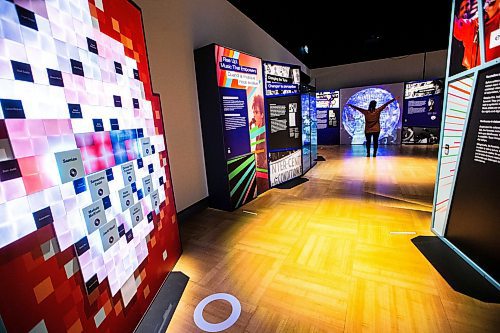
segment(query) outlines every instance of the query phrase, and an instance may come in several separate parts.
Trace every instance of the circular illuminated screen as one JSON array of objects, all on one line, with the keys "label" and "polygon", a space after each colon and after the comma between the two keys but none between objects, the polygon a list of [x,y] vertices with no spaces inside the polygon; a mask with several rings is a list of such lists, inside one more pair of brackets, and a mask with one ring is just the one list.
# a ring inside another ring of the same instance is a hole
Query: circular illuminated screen
[{"label": "circular illuminated screen", "polygon": [[[395,97],[386,90],[379,88],[368,88],[359,91],[352,95],[348,100],[342,111],[342,117],[343,127],[352,138],[351,144],[361,144],[365,142],[365,118],[363,114],[347,105],[351,104],[367,110],[369,103],[373,100],[377,101],[377,107],[378,107]],[[381,113],[380,118],[380,125],[381,129],[379,142],[390,143],[396,143],[397,137],[397,127],[400,117],[400,110],[399,105],[396,100],[396,103],[392,103],[385,108]]]}]

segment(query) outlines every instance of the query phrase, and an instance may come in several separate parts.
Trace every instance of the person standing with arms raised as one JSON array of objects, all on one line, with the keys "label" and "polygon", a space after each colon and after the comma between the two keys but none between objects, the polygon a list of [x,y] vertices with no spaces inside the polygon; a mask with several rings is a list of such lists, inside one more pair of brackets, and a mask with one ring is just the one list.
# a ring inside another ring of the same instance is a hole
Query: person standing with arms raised
[{"label": "person standing with arms raised", "polygon": [[377,108],[376,106],[377,102],[374,100],[370,101],[368,109],[364,109],[351,104],[346,104],[356,110],[361,112],[365,117],[365,127],[366,147],[366,151],[367,157],[370,157],[370,151],[372,138],[373,138],[374,148],[373,157],[376,157],[378,148],[378,141],[380,133],[380,115],[383,110],[390,104],[396,100],[396,98],[394,98],[389,101],[385,103],[381,106]]}]

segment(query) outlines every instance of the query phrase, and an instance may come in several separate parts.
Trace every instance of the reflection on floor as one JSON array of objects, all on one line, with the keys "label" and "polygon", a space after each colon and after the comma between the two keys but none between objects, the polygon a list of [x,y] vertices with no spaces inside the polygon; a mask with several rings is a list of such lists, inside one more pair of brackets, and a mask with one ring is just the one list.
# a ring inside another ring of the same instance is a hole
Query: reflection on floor
[{"label": "reflection on floor", "polygon": [[[184,272],[190,280],[167,332],[199,332],[193,321],[193,310],[205,296],[220,292],[232,294],[240,300],[242,307],[241,317],[227,332],[482,332],[497,332],[500,325],[500,306],[482,302],[456,292],[449,286],[412,243],[411,239],[419,235],[433,235],[429,230],[437,157],[437,147],[381,147],[378,158],[366,158],[364,147],[321,148],[318,154],[326,158],[304,176],[310,180],[291,189],[273,189],[235,212],[230,213],[209,209],[181,225],[184,252],[175,270]],[[227,319],[232,309],[225,300],[209,303],[203,313],[207,322],[218,323]]]}]

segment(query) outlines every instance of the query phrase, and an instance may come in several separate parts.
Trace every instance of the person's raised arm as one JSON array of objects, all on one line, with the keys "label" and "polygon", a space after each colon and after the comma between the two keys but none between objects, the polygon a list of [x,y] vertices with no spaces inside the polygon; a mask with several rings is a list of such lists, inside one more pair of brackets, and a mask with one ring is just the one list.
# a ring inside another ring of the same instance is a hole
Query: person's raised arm
[{"label": "person's raised arm", "polygon": [[386,107],[396,100],[396,98],[394,98],[389,101],[385,103],[381,106],[378,108],[377,109],[378,113],[379,112],[383,111]]},{"label": "person's raised arm", "polygon": [[357,106],[351,104],[347,104],[347,106],[351,106],[350,107],[355,109],[363,113],[367,112],[368,111]]}]

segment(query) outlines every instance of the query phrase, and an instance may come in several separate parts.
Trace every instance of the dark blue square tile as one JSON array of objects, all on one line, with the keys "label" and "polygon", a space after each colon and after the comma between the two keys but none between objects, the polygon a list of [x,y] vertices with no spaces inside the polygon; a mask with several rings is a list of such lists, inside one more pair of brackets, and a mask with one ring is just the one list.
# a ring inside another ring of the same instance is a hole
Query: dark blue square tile
[{"label": "dark blue square tile", "polygon": [[47,69],[47,71],[49,82],[50,85],[55,86],[64,87],[64,84],[62,75],[61,71],[49,69]]},{"label": "dark blue square tile", "polygon": [[25,63],[12,60],[11,59],[12,70],[13,68],[14,78],[17,80],[29,82],[34,82],[34,81],[30,64]]},{"label": "dark blue square tile", "polygon": [[17,5],[16,4],[16,9],[20,24],[22,25],[38,31],[38,29],[36,19],[34,12],[31,11]]}]

